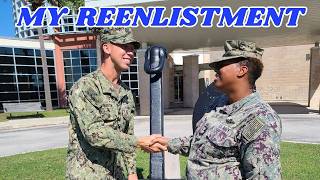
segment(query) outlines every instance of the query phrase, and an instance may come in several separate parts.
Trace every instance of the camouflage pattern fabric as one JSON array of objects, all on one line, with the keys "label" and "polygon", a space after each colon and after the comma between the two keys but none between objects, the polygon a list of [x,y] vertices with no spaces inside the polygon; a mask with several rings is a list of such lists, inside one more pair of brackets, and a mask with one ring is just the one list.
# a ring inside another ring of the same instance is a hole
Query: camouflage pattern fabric
[{"label": "camouflage pattern fabric", "polygon": [[209,65],[211,66],[209,67],[213,67],[215,63],[223,61],[241,57],[246,58],[251,58],[262,59],[262,57],[264,50],[256,46],[256,43],[242,40],[226,40],[224,46],[225,53],[221,59],[216,59],[212,61]]},{"label": "camouflage pattern fabric", "polygon": [[141,45],[140,42],[135,39],[134,39],[132,31],[130,28],[118,27],[111,27],[109,28],[101,28],[97,30],[100,35],[101,44],[102,43],[108,43],[110,42],[120,44],[126,44],[131,43],[134,45],[135,49],[139,49]]},{"label": "camouflage pattern fabric", "polygon": [[280,118],[272,108],[260,98],[258,92],[255,92],[245,98],[227,106],[228,98],[223,95],[215,98],[215,106],[211,112],[205,114],[201,120],[197,123],[195,132],[191,137],[175,138],[170,140],[168,148],[169,152],[176,154],[177,153],[188,156],[187,169],[187,179],[220,179],[281,179],[280,150],[280,138],[282,129]]},{"label": "camouflage pattern fabric", "polygon": [[126,85],[120,81],[120,88],[118,91],[113,87],[111,82],[105,78],[100,69],[83,77],[71,88],[69,95],[70,116],[69,133],[69,142],[67,156],[67,164],[66,179],[127,179],[128,174],[136,173],[136,167],[135,154],[137,139],[133,134],[134,124],[135,105],[132,93]]}]

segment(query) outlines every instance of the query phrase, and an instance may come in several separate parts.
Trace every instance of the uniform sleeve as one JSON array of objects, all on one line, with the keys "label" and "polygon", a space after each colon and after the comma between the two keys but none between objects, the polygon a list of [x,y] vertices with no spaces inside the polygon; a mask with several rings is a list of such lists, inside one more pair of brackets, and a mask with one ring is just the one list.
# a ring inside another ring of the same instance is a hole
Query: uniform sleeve
[{"label": "uniform sleeve", "polygon": [[[280,151],[280,146],[281,124],[280,119],[276,119],[272,118],[263,119],[267,122],[261,130],[255,131],[252,125],[245,133],[244,131],[244,136],[245,142],[242,148],[241,154],[242,160],[242,171],[243,176],[247,179],[281,179]],[[257,123],[253,123],[256,127],[257,127]]]},{"label": "uniform sleeve", "polygon": [[[131,153],[124,153],[124,160],[127,167],[128,174],[135,174],[136,172],[136,153],[135,151]],[[133,115],[130,119],[128,127],[128,134],[133,135],[134,133],[134,117]],[[134,104],[133,97],[131,102],[133,103],[133,109],[135,109]]]},{"label": "uniform sleeve", "polygon": [[95,85],[87,81],[85,86],[90,88],[79,88],[73,89],[70,96],[69,101],[70,110],[76,120],[83,135],[87,141],[90,145],[99,148],[104,148],[117,150],[123,152],[131,153],[135,151],[137,143],[137,139],[135,136],[131,135],[115,130],[103,122],[108,120],[102,118],[97,106],[95,99],[99,98],[99,93],[97,93],[94,87]]},{"label": "uniform sleeve", "polygon": [[191,143],[193,136],[190,136],[188,137],[174,138],[170,140],[169,139],[168,146],[168,151],[171,153],[176,154],[180,154],[186,156],[188,156],[190,148]]}]

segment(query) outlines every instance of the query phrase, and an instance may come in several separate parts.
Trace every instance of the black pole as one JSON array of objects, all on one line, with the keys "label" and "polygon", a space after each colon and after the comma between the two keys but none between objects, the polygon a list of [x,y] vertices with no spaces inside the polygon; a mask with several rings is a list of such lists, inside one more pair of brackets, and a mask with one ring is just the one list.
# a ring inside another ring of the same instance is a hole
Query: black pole
[{"label": "black pole", "polygon": [[[146,73],[150,74],[150,134],[163,134],[163,117],[164,111],[162,95],[162,71],[167,57],[167,53],[165,48],[158,46],[153,46],[148,48],[145,55],[145,61],[144,68]],[[159,152],[161,153],[156,153],[150,154],[150,179],[164,179],[164,157],[163,152]]]}]

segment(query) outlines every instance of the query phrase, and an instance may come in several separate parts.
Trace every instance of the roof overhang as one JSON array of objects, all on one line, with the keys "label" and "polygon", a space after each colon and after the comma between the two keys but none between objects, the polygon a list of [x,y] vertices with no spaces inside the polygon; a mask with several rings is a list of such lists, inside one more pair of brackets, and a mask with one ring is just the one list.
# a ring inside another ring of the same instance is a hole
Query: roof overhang
[{"label": "roof overhang", "polygon": [[[212,47],[221,47],[226,39],[240,39],[257,42],[261,47],[280,46],[286,46],[302,44],[311,44],[320,39],[320,1],[287,1],[283,0],[275,1],[259,1],[255,0],[241,1],[223,1],[211,0],[213,1],[201,0],[196,1],[190,0],[169,0],[165,1],[156,1],[139,3],[139,1],[130,1],[138,4],[131,4],[145,7],[152,6],[164,6],[169,10],[174,6],[180,6],[184,7],[191,6],[229,6],[234,10],[235,10],[242,6],[273,6],[277,7],[282,6],[308,6],[308,12],[306,16],[300,18],[299,23],[299,27],[295,28],[288,28],[284,26],[277,28],[273,27],[267,28],[219,28],[215,27],[209,28],[201,28],[200,25],[190,28],[144,28],[142,27],[134,28],[134,33],[137,39],[148,44],[156,44],[164,46],[170,50],[168,51],[179,50],[185,50]],[[170,16],[170,11],[166,11],[165,16]],[[105,1],[99,0],[102,6]]]}]

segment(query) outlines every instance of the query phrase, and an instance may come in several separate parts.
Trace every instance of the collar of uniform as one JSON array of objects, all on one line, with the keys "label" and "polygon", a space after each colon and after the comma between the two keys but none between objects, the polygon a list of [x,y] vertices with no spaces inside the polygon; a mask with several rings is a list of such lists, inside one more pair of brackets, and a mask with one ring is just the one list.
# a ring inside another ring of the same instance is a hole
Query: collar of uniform
[{"label": "collar of uniform", "polygon": [[113,87],[112,82],[105,77],[100,68],[99,68],[97,72],[97,76],[99,80],[101,87],[103,93],[105,94],[109,94],[115,98],[119,100],[123,98],[125,96],[126,92],[125,87],[124,89],[123,83],[120,79],[119,82],[119,93],[117,93],[115,88]]},{"label": "collar of uniform", "polygon": [[257,99],[260,99],[260,96],[258,92],[253,92],[255,93],[252,93],[244,98],[236,102],[229,105],[226,105],[216,109],[218,110],[216,111],[220,112],[222,111],[229,115],[230,115],[235,112],[239,110],[239,109],[243,107],[250,102]]}]

